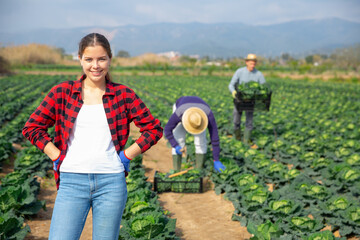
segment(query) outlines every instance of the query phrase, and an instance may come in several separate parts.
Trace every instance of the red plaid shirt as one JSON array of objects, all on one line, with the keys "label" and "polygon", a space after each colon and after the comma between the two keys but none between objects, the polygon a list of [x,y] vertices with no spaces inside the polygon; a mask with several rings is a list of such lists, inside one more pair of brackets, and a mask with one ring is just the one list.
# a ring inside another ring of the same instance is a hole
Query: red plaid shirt
[{"label": "red plaid shirt", "polygon": [[[81,81],[85,79],[85,74],[78,81],[67,81],[59,84],[51,89],[51,90],[28,120],[23,129],[23,135],[34,145],[43,151],[48,142],[53,141],[47,132],[47,129],[55,125],[55,133],[54,144],[61,150],[60,163],[56,171],[54,170],[57,187],[59,187],[60,174],[59,169],[67,150],[67,142],[78,114],[83,104],[81,97]],[[103,97],[103,103],[113,142],[118,153],[123,150],[129,135],[129,125],[133,120],[135,125],[140,128],[141,135],[136,141],[142,152],[146,151],[162,137],[162,128],[159,120],[154,118],[151,114],[149,110],[139,97],[135,94],[133,90],[123,85],[107,81],[106,86],[106,91]]]}]

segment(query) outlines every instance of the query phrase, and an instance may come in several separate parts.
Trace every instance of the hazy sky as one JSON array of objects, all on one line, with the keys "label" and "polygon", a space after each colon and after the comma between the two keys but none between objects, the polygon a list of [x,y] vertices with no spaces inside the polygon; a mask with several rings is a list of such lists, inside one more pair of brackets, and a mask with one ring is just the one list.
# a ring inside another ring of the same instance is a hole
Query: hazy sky
[{"label": "hazy sky", "polygon": [[88,26],[98,26],[111,27],[130,24],[141,25],[162,22],[182,23],[191,22],[213,23],[224,22],[240,22],[248,24],[263,25],[301,19],[315,19],[331,17],[336,17],[353,21],[360,22],[360,0],[251,0],[247,1],[233,0],[139,0],[132,1],[110,0],[0,0],[0,31],[4,32],[45,28],[68,28]]}]

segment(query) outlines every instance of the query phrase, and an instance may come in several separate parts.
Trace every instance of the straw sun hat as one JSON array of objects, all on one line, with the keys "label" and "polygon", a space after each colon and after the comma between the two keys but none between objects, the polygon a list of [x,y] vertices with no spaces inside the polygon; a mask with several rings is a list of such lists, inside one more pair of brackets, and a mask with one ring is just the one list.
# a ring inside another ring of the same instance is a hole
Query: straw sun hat
[{"label": "straw sun hat", "polygon": [[182,117],[182,123],[186,131],[191,134],[199,134],[201,133],[207,128],[208,124],[208,120],[207,116],[204,111],[199,108],[195,107],[192,107],[187,109],[184,113]]},{"label": "straw sun hat", "polygon": [[245,60],[247,61],[252,60],[253,61],[257,61],[257,56],[254,54],[248,54]]}]

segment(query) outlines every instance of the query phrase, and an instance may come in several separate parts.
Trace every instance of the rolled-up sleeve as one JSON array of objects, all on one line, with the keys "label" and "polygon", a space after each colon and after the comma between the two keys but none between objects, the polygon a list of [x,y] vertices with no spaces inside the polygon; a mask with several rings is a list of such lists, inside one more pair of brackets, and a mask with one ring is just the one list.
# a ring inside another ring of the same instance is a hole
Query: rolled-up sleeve
[{"label": "rolled-up sleeve", "polygon": [[151,146],[156,144],[163,135],[163,129],[159,120],[153,117],[150,111],[139,97],[134,93],[133,94],[132,101],[129,112],[132,120],[136,126],[140,129],[141,136],[135,141],[141,149],[142,153],[149,149]]},{"label": "rolled-up sleeve", "polygon": [[22,130],[24,137],[30,141],[34,145],[43,151],[48,142],[53,141],[46,130],[54,125],[55,121],[55,102],[56,104],[55,95],[55,88],[54,86],[41,103],[36,109],[30,116]]}]

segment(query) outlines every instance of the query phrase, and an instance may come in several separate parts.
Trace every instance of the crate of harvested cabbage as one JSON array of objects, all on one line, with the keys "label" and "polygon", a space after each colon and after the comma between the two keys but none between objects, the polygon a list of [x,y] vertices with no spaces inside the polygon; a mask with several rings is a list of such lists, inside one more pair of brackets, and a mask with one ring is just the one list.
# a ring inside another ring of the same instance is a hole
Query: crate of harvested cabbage
[{"label": "crate of harvested cabbage", "polygon": [[234,103],[238,111],[269,111],[270,107],[272,91],[270,89],[268,85],[264,84],[260,84],[254,81],[243,84],[237,85],[237,92],[235,100],[234,98]]},{"label": "crate of harvested cabbage", "polygon": [[203,180],[198,169],[192,169],[185,172],[184,173],[171,170],[169,173],[165,173],[155,172],[154,181],[154,191],[159,192],[168,192],[191,193],[203,193]]}]

